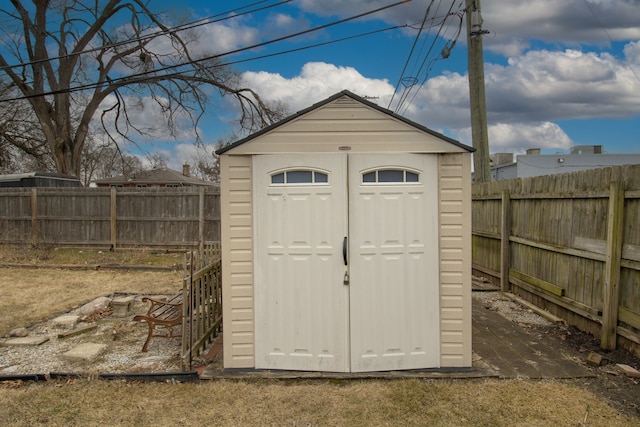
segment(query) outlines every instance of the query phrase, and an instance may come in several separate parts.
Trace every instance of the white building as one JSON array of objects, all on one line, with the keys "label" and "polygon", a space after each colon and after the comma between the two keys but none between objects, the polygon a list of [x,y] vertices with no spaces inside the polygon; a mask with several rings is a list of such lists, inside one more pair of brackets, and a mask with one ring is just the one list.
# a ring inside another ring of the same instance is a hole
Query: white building
[{"label": "white building", "polygon": [[517,155],[514,162],[512,153],[498,153],[491,155],[491,174],[492,180],[502,180],[516,178],[522,178],[592,169],[630,164],[640,164],[640,154],[612,154],[602,153],[602,145],[579,145],[571,148],[569,154],[562,153],[542,154],[540,149],[530,149],[523,155]]}]

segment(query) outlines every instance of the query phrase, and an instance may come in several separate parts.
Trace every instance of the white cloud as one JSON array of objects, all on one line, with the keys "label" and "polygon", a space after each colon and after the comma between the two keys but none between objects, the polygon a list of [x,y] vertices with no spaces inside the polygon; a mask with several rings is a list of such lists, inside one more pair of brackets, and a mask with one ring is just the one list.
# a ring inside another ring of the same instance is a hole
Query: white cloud
[{"label": "white cloud", "polygon": [[381,105],[385,105],[384,101],[388,102],[395,88],[386,80],[366,78],[352,67],[343,67],[321,62],[311,62],[304,65],[299,75],[289,79],[283,77],[279,74],[264,72],[244,72],[243,77],[248,86],[257,91],[261,96],[270,101],[279,101],[287,105],[292,112],[305,108],[338,92],[347,89],[361,96],[372,97],[379,97]]},{"label": "white cloud", "polygon": [[[124,122],[124,114],[120,112],[119,130],[126,133],[131,139],[142,145],[151,141],[155,143],[172,143],[177,141],[194,140],[195,136],[192,121],[183,113],[178,113],[173,117],[175,128],[173,134],[167,131],[167,119],[156,101],[149,96],[140,98],[132,96],[125,96],[124,100],[127,104],[127,115],[130,125]],[[104,119],[112,136],[116,138],[121,145],[128,146],[130,142],[117,135],[115,127],[116,111],[108,112]],[[100,110],[110,108],[116,101],[115,96],[109,96],[101,103]],[[102,126],[99,123],[100,112],[94,119],[94,128],[98,129]]]},{"label": "white cloud", "polygon": [[[519,123],[576,119],[605,118],[622,118],[640,115],[640,68],[629,63],[622,62],[605,53],[600,54],[569,50],[559,52],[542,50],[529,52],[523,56],[510,59],[506,66],[488,64],[485,68],[485,83],[489,123]],[[468,77],[457,73],[446,73],[428,80],[410,106],[401,112],[421,122],[436,123],[449,128],[468,127],[469,115]],[[631,43],[626,50],[628,56],[639,55],[638,43]]]},{"label": "white cloud", "polygon": [[490,152],[517,152],[529,148],[554,149],[560,148],[567,149],[573,145],[572,141],[559,125],[551,122],[542,122],[540,123],[501,123],[489,126],[488,131],[491,148]]},{"label": "white cloud", "polygon": [[[482,2],[483,28],[491,32],[485,39],[485,48],[508,56],[514,56],[530,46],[531,39],[577,45],[581,43],[609,43],[610,39],[621,41],[640,39],[640,27],[638,23],[639,0],[538,0],[534,2],[527,0],[494,0]],[[302,0],[296,4],[305,11],[323,16],[334,16],[343,17],[351,16],[391,4],[385,1],[357,0],[350,1],[336,0]],[[416,23],[420,21],[431,1],[427,0],[415,1],[387,9],[367,17],[366,19],[381,19],[394,24]],[[430,9],[429,17],[443,17],[449,9],[442,6],[438,8],[437,4]],[[456,20],[449,20],[448,25],[457,25]],[[452,12],[459,11],[456,4]],[[461,38],[464,43],[465,36],[464,30]]]},{"label": "white cloud", "polygon": [[587,53],[575,50],[568,50],[561,52],[553,51],[532,51],[520,57],[510,59],[507,66],[490,65],[486,67],[485,76],[489,114],[497,121],[550,120],[617,117],[627,117],[640,114],[640,80],[635,78],[629,64],[617,60],[608,54]]},{"label": "white cloud", "polygon": [[528,40],[533,39],[556,43],[561,42],[566,44],[591,43],[609,43],[610,39],[617,40],[640,40],[640,28],[638,21],[640,6],[638,0],[586,0],[538,0],[534,2],[527,0],[502,0],[482,3],[483,27],[491,33],[485,40],[485,48],[511,56],[515,54],[514,47],[528,48],[529,44]]},{"label": "white cloud", "polygon": [[628,62],[629,66],[636,66],[636,72],[640,72],[640,41],[630,43],[625,46],[623,51],[625,56],[626,61]]},{"label": "white cloud", "polygon": [[[520,57],[510,59],[507,65],[487,65],[485,71],[486,90],[491,151],[521,151],[530,147],[566,149],[571,145],[571,140],[556,122],[560,120],[600,118],[623,118],[640,114],[640,82],[629,64],[618,60],[610,55],[568,49],[564,51],[531,51]],[[388,81],[368,78],[353,68],[318,62],[306,63],[297,76],[288,79],[278,74],[263,72],[248,72],[243,75],[249,86],[257,90],[266,100],[283,102],[293,111],[305,108],[344,89],[348,89],[361,96],[377,96],[379,105],[387,108],[393,88]],[[399,113],[433,129],[442,129],[444,133],[469,143],[469,91],[467,74],[446,73],[428,80],[420,91],[409,96]],[[628,58],[634,60],[640,51],[639,43],[629,43],[625,51]],[[402,94],[396,94],[392,108],[396,106]]]},{"label": "white cloud", "polygon": [[[231,51],[247,45],[255,44],[259,39],[259,32],[257,28],[243,25],[241,20],[231,20],[228,24],[214,23],[210,23],[185,32],[180,32],[180,37],[187,41],[188,47],[192,57],[198,58]],[[157,37],[149,46],[149,50],[158,53],[170,53],[175,51],[171,41],[168,37]]]}]

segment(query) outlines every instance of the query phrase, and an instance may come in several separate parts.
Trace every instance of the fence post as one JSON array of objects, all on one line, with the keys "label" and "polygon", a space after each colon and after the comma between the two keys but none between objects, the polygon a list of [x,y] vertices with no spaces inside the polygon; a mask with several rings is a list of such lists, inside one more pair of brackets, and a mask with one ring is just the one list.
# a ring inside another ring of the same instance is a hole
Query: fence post
[{"label": "fence post", "polygon": [[500,282],[500,287],[502,292],[509,292],[510,288],[509,280],[510,258],[510,245],[509,241],[511,228],[511,211],[510,194],[508,190],[503,190],[501,204],[501,259]]},{"label": "fence post", "polygon": [[[201,255],[204,254],[204,250],[205,218],[205,188],[201,187],[199,190],[199,237],[198,235],[199,241],[199,251]],[[204,265],[198,267],[204,267]]]},{"label": "fence post", "polygon": [[607,242],[605,264],[605,280],[604,285],[602,325],[601,340],[601,348],[605,350],[612,350],[616,348],[618,315],[619,307],[619,288],[621,260],[623,237],[624,213],[624,190],[622,182],[618,181],[612,181],[610,185],[610,192],[607,225]]},{"label": "fence post", "polygon": [[110,196],[110,231],[111,249],[112,251],[116,249],[117,240],[116,214],[117,216],[116,203],[116,189],[111,187]]},{"label": "fence post", "polygon": [[37,204],[37,189],[33,188],[31,191],[31,197],[30,201],[31,211],[31,243],[33,247],[36,247],[38,243],[38,227]]}]

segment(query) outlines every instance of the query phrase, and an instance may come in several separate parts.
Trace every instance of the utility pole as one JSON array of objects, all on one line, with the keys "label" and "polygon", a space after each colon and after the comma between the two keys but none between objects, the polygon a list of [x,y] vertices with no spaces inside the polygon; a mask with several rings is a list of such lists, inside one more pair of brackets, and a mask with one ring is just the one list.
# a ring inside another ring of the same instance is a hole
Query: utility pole
[{"label": "utility pole", "polygon": [[482,22],[480,0],[466,0],[466,13],[468,56],[468,67],[472,136],[472,144],[475,149],[473,156],[474,164],[474,179],[476,183],[487,182],[491,180],[489,156],[489,150],[486,109],[483,51],[482,35],[487,32],[482,29]]}]

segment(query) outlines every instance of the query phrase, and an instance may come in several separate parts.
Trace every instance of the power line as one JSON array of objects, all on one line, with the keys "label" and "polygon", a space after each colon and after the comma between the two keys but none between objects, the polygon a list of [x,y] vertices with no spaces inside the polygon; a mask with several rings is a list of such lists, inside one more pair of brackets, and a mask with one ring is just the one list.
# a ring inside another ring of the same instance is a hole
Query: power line
[{"label": "power line", "polygon": [[[423,87],[427,80],[432,67],[435,62],[441,59],[446,59],[441,52],[439,56],[431,60],[425,72],[424,78],[415,92],[414,92],[410,102],[406,106],[404,110],[401,114],[405,114],[410,105],[412,104],[420,90]],[[462,17],[460,17],[460,22],[458,30],[456,35],[454,39],[450,39],[449,44],[445,45],[446,49],[448,46],[449,52],[455,45],[457,40],[461,32],[462,24]],[[422,66],[419,71],[422,72]],[[425,56],[425,61],[427,59]]]},{"label": "power line", "polygon": [[[405,80],[407,84],[405,84],[397,105],[394,111],[399,112],[413,90],[414,86],[418,83],[418,79],[424,66],[428,59],[431,51],[436,42],[440,32],[446,21],[446,14],[442,21],[440,24],[440,28],[437,33],[433,38],[430,48],[425,53],[424,50],[430,36],[431,30],[435,25],[429,28],[429,30],[425,36],[420,50],[420,54],[415,59],[411,73],[412,77]],[[442,0],[440,0],[435,12],[437,14],[442,4]],[[424,57],[420,66],[416,72],[416,66],[420,63],[419,58]]]},{"label": "power line", "polygon": [[399,25],[397,26],[393,26],[358,34],[337,39],[296,48],[292,49],[258,56],[224,63],[217,65],[220,67],[262,59],[293,53],[314,48],[346,41],[358,38],[366,37],[384,32],[409,27],[406,25]]},{"label": "power line", "polygon": [[391,99],[389,103],[387,108],[389,109],[394,99],[395,94],[398,90],[400,85],[404,78],[405,73],[418,41],[419,40],[426,23],[430,10],[435,0],[431,0],[426,10],[418,32],[415,38],[402,70]]},{"label": "power line", "polygon": [[[423,58],[418,69],[415,73],[415,79],[411,83],[404,88],[397,105],[394,111],[402,115],[401,110],[406,104],[405,110],[409,107],[410,103],[406,103],[412,93],[414,93],[411,103],[428,78],[431,67],[441,57],[437,57],[430,60],[429,59],[437,41],[440,37],[448,18],[453,15],[457,16],[459,12],[451,13],[457,0],[453,0],[448,10],[439,26],[438,30],[433,39],[427,51],[423,56]],[[423,72],[424,70],[425,76],[417,90],[414,91],[418,78]],[[455,41],[460,33],[462,24],[460,22],[460,28],[454,40],[450,41],[451,45],[450,49],[455,45]],[[426,44],[428,34],[425,38],[424,43]],[[419,62],[416,61],[413,71]],[[439,3],[437,10],[441,4]]]},{"label": "power line", "polygon": [[262,0],[257,2],[214,15],[162,30],[157,31],[146,35],[120,42],[104,45],[65,55],[53,57],[11,65],[1,66],[0,71],[48,62],[67,58],[118,47],[136,42],[140,42],[152,39],[163,35],[175,33],[211,24],[216,23],[261,11],[288,3],[294,0],[284,0],[277,3],[250,10],[243,12],[238,12],[244,9],[269,1],[270,0]]},{"label": "power line", "polygon": [[[241,48],[218,54],[202,58],[168,66],[153,70],[133,74],[126,76],[112,79],[108,82],[109,86],[120,82],[127,83],[127,80],[132,80],[163,71],[173,70],[188,65],[193,65],[198,63],[216,59],[233,54],[265,46],[282,41],[331,27],[382,11],[399,5],[411,0],[404,0],[384,6],[346,18],[335,21],[305,30],[292,34]],[[21,100],[50,95],[54,95],[64,93],[70,93],[90,89],[94,89],[102,86],[105,82],[89,83],[73,87],[30,95],[11,98],[0,100],[0,102],[5,102]],[[158,76],[165,78],[177,77],[184,74],[186,71]]]}]

